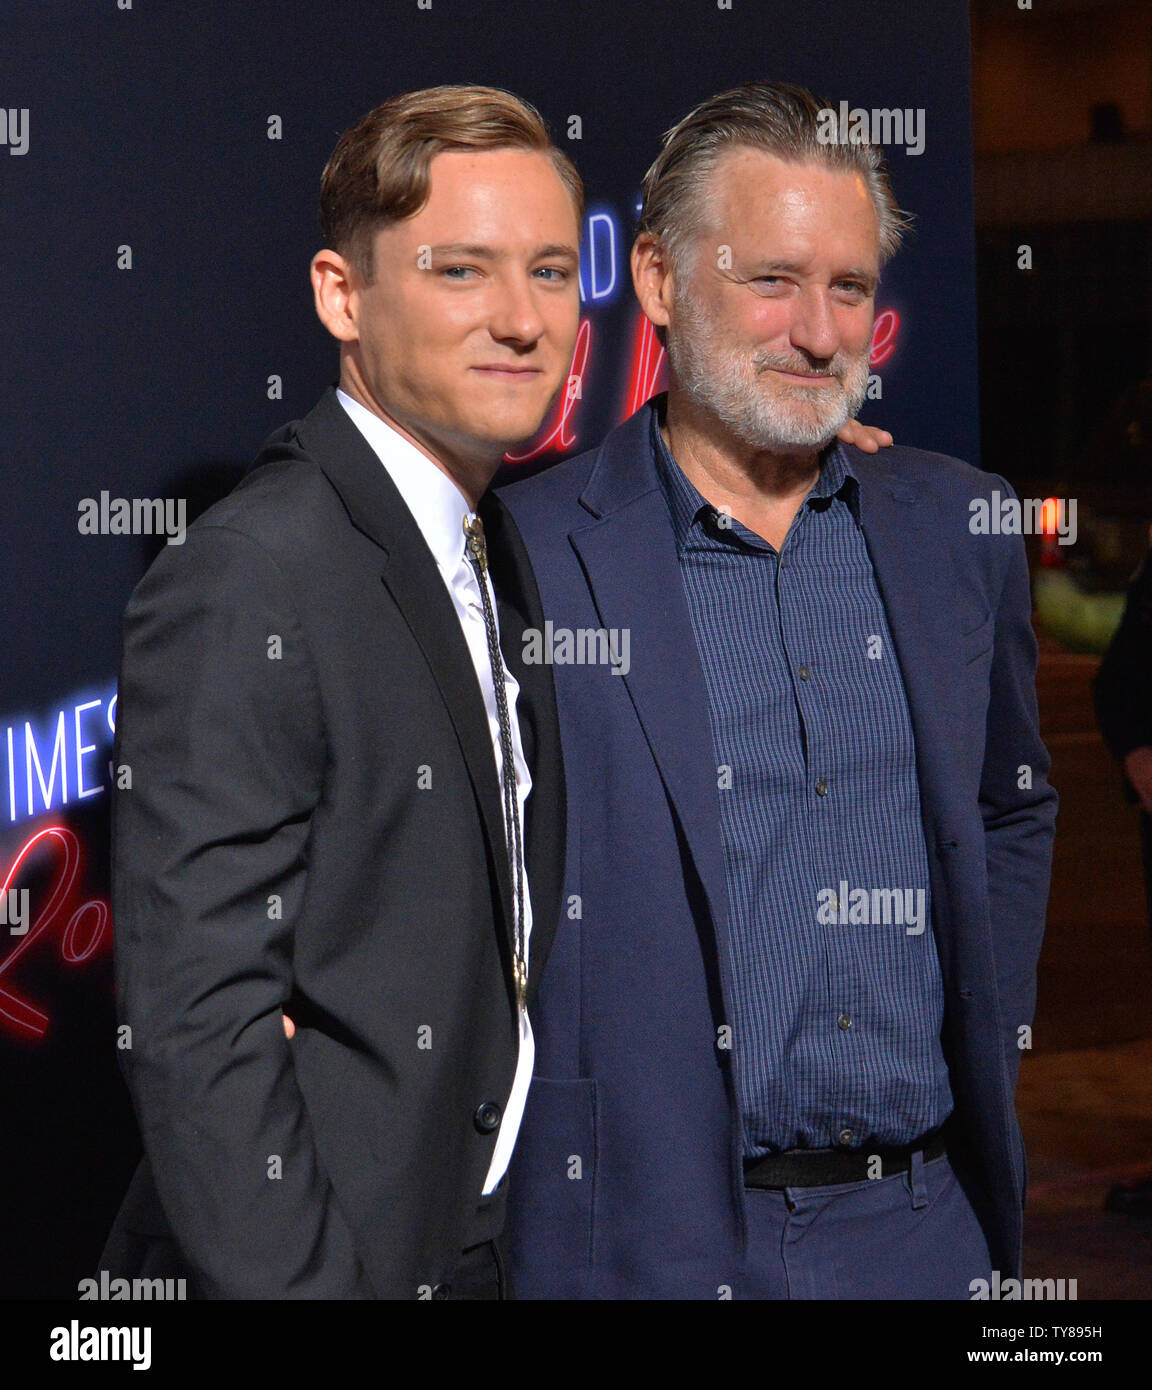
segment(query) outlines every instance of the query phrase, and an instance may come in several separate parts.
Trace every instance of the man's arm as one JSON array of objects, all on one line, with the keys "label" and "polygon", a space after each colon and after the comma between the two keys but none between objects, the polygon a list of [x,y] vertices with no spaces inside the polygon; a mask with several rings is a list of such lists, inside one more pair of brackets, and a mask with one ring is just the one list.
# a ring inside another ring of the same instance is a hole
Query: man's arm
[{"label": "man's arm", "polygon": [[[1004,1033],[1004,1046],[1010,1084],[1015,1088],[1021,1056],[1019,1028],[1032,1025],[1036,998],[1036,971],[1045,925],[1058,794],[1048,781],[1050,758],[1040,738],[1036,688],[1037,646],[1031,622],[1031,595],[1026,553],[1021,537],[1004,538],[1010,548],[1005,579],[996,613],[985,753],[979,797],[984,822],[990,923]],[[996,483],[1010,496],[1016,495],[1002,477]]]},{"label": "man's arm", "polygon": [[204,1296],[220,1298],[374,1297],[318,1157],[280,1014],[292,991],[292,931],[303,900],[311,817],[321,792],[326,747],[317,684],[285,578],[268,552],[242,533],[218,527],[192,529],[182,547],[168,547],[137,588],[126,610],[118,706],[116,763],[131,770],[131,788],[115,792],[113,882],[118,996],[122,1020],[131,1026],[131,1048],[122,1056],[162,1206]]}]

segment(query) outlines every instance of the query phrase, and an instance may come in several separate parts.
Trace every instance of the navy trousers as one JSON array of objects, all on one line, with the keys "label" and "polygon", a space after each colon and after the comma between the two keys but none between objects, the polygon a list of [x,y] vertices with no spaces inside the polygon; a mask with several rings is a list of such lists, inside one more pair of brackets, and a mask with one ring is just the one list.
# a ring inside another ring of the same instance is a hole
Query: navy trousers
[{"label": "navy trousers", "polygon": [[873,1180],[823,1187],[745,1190],[749,1245],[748,1276],[736,1296],[751,1299],[874,1299],[970,1299],[972,1279],[990,1279],[990,1254],[980,1223],[946,1156],[925,1163],[920,1153],[913,1156],[911,1172]]}]

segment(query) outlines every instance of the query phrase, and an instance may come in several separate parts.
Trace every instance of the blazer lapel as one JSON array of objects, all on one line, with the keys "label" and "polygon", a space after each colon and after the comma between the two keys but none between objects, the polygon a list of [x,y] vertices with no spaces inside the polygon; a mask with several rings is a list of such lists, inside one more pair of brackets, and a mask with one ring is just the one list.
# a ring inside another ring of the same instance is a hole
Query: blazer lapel
[{"label": "blazer lapel", "polygon": [[946,617],[955,610],[956,582],[946,538],[942,537],[932,509],[925,506],[919,490],[898,477],[891,465],[852,450],[853,466],[860,480],[860,521],[896,648],[918,748],[935,750],[927,762],[921,757],[921,790],[930,794],[936,810],[948,779],[934,776],[944,764],[959,765],[946,754],[960,735],[963,691],[962,655]]},{"label": "blazer lapel", "polygon": [[[942,843],[953,840],[957,833],[949,809],[955,802],[957,769],[965,767],[971,755],[964,745],[964,674],[961,650],[947,618],[956,608],[956,579],[948,545],[933,520],[934,510],[924,505],[920,490],[900,478],[888,460],[866,456],[853,449],[849,452],[860,483],[860,521],[885,609],[903,680],[915,740],[923,819],[930,861],[936,861]],[[947,932],[938,933],[945,970],[950,965],[951,947]]]},{"label": "blazer lapel", "polygon": [[500,796],[487,717],[470,655],[455,610],[434,558],[413,518],[387,472],[330,388],[296,430],[301,442],[338,491],[353,524],[380,547],[381,577],[424,655],[452,721],[479,805],[503,911],[507,974],[511,986],[513,903]]},{"label": "blazer lapel", "polygon": [[707,691],[682,583],[671,520],[655,469],[649,437],[651,405],[636,413],[606,439],[580,501],[597,520],[570,533],[571,542],[581,557],[601,622],[607,628],[630,629],[630,669],[623,679],[668,793],[705,892],[718,940],[723,944],[727,930],[726,872],[720,829],[720,804]]}]

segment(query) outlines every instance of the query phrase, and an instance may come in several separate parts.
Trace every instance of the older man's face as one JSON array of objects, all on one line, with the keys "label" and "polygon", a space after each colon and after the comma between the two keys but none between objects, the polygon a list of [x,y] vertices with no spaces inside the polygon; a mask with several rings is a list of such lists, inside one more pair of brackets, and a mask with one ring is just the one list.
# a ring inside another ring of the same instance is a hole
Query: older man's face
[{"label": "older man's face", "polygon": [[711,177],[697,234],[690,238],[673,269],[667,328],[667,348],[674,390],[683,390],[748,446],[775,451],[822,448],[859,409],[866,392],[879,259],[877,215],[862,177],[811,163],[789,164],[758,150],[740,148],[722,157]]}]

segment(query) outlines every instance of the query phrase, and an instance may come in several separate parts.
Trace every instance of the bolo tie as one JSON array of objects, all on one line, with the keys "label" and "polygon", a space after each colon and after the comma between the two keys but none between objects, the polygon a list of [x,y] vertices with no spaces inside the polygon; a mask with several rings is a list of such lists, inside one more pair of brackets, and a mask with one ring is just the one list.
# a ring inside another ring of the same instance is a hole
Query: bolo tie
[{"label": "bolo tie", "polygon": [[502,759],[501,786],[506,848],[514,887],[514,979],[518,1004],[524,1009],[526,1001],[527,981],[524,935],[523,854],[517,796],[515,758],[502,659],[494,613],[485,576],[488,569],[488,560],[483,523],[480,516],[464,516],[463,523],[468,558],[476,573],[482,601],[489,657],[497,708]]}]

